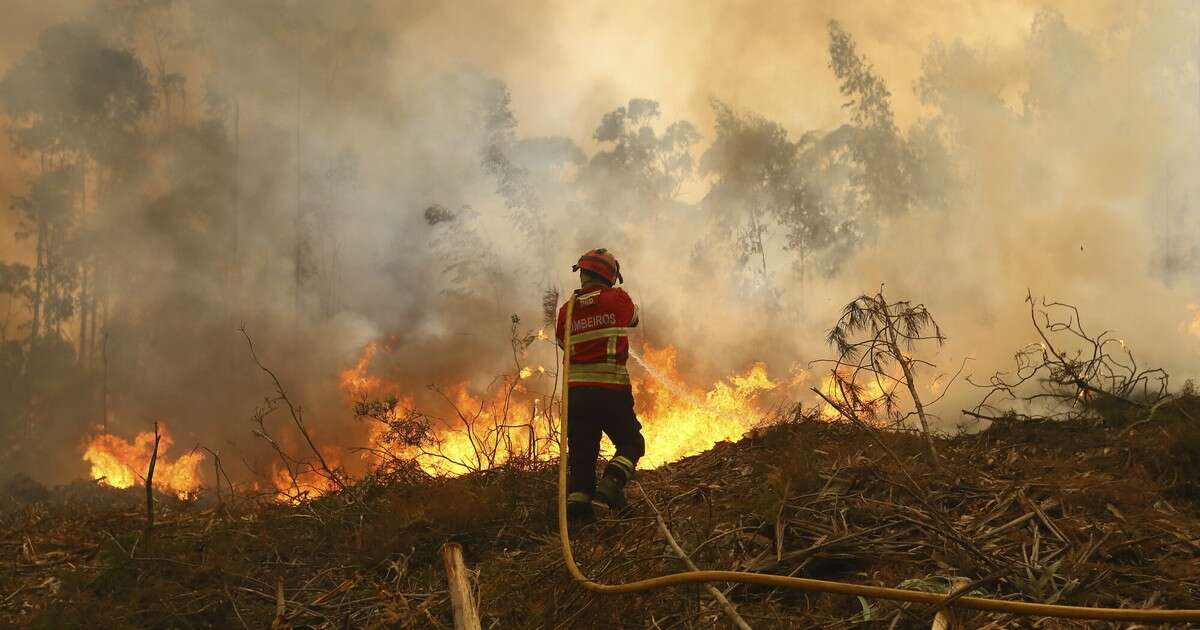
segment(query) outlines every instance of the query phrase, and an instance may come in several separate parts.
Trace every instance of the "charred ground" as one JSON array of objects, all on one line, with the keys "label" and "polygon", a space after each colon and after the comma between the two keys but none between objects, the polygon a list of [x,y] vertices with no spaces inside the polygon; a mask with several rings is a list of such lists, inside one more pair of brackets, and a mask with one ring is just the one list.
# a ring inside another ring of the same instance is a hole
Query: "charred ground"
[{"label": "charred ground", "polygon": [[[944,591],[953,579],[981,580],[972,591],[994,597],[1116,607],[1198,607],[1200,586],[1200,398],[1186,391],[1146,418],[1109,414],[1107,422],[1000,421],[980,433],[939,438],[940,464],[931,467],[922,435],[900,432],[873,434],[847,423],[821,421],[799,410],[764,426],[741,440],[642,474],[630,494],[635,509],[624,519],[602,519],[573,535],[577,558],[587,574],[603,582],[620,582],[683,570],[657,529],[647,499],[663,514],[673,535],[700,568],[743,570]],[[146,537],[144,493],[103,488],[84,482],[49,490],[20,477],[9,480],[0,525],[0,622],[33,627],[378,627],[451,627],[439,546],[449,540],[461,543],[478,580],[484,627],[704,627],[729,623],[702,587],[683,587],[626,596],[595,595],[572,584],[562,564],[553,514],[556,474],[553,463],[512,463],[495,470],[443,480],[403,471],[378,474],[337,493],[295,507],[245,496],[202,495],[190,501],[159,495],[154,533]],[[932,612],[920,607],[742,585],[718,585],[754,627],[929,627]],[[1092,623],[1028,619],[964,612],[968,627],[1097,627]]]}]

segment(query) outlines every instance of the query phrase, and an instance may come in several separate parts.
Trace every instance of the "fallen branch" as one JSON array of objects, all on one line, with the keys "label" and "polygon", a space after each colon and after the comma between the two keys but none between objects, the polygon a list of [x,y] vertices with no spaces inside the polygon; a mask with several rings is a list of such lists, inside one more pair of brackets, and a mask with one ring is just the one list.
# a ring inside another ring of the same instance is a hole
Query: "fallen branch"
[{"label": "fallen branch", "polygon": [[[674,552],[690,571],[695,572],[701,571],[678,544],[668,528],[660,513],[647,494],[638,483],[639,488],[647,504],[654,514],[659,530]],[[751,626],[739,615],[731,602],[715,587],[707,582],[704,586],[723,609],[727,617],[739,628],[743,630],[751,630]]]},{"label": "fallen branch", "polygon": [[276,612],[271,624],[271,630],[283,630],[289,627],[286,621],[286,603],[283,586],[283,577],[277,579],[275,596]]}]

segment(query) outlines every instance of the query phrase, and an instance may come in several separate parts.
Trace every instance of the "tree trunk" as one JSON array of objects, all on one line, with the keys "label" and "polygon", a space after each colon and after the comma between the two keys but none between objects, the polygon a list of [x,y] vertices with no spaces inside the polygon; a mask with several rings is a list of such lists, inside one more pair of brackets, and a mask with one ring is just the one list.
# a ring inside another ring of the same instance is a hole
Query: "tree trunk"
[{"label": "tree trunk", "polygon": [[152,537],[155,517],[153,495],[153,480],[161,437],[157,420],[154,424],[154,433],[155,437],[152,454],[149,464],[145,482],[147,519],[144,537],[145,544],[143,546],[146,551],[149,551]]},{"label": "tree trunk", "polygon": [[79,310],[78,314],[79,324],[77,363],[82,370],[86,371],[87,365],[87,334],[89,279],[89,271],[87,261],[80,263],[80,285],[78,301],[79,305]]},{"label": "tree trunk", "polygon": [[[87,339],[87,314],[89,285],[88,262],[86,254],[81,259],[79,272],[80,280],[78,299],[79,308],[78,312],[79,324],[77,363],[81,369],[86,371]],[[87,219],[86,162],[86,158],[81,158],[77,165],[78,170],[80,203],[79,208],[79,221],[80,229],[86,233]],[[87,246],[83,245],[85,251]]]},{"label": "tree trunk", "polygon": [[296,154],[295,179],[294,239],[293,247],[294,297],[294,316],[299,320],[301,309],[302,259],[303,252],[302,239],[301,186],[301,154],[300,135],[299,98],[297,104],[297,119],[295,131]]},{"label": "tree trunk", "polygon": [[938,462],[938,455],[923,404],[918,393],[913,373],[911,367],[911,362],[901,351],[893,324],[889,324],[888,335],[889,345],[903,372],[905,383],[913,400],[927,445],[932,463],[936,466]]},{"label": "tree trunk", "polygon": [[92,286],[88,302],[89,306],[88,313],[89,326],[88,337],[89,341],[88,348],[88,356],[87,369],[89,373],[94,369],[95,358],[97,342],[96,341],[97,299],[98,284],[97,271],[95,262],[93,262],[92,269],[92,278],[91,282]]},{"label": "tree trunk", "polygon": [[108,434],[108,404],[109,400],[108,381],[108,359],[107,350],[109,335],[106,329],[103,334],[102,349],[102,390],[101,395],[102,424],[104,433]]},{"label": "tree trunk", "polygon": [[234,307],[239,306],[241,277],[240,240],[241,203],[240,186],[240,102],[235,98],[234,105],[233,138],[233,159],[234,163],[232,178],[232,239],[231,266],[232,286]]},{"label": "tree trunk", "polygon": [[46,223],[43,211],[35,211],[38,213],[35,248],[34,290],[32,303],[31,342],[31,358],[36,349],[37,343],[41,333],[42,313],[42,308],[44,292],[45,260],[45,237]]}]

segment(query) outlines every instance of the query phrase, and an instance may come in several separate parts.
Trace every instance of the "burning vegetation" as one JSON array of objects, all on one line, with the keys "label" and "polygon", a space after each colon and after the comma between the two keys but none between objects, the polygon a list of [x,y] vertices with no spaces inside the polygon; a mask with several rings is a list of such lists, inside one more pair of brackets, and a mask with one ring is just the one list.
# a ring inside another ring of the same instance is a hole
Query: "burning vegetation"
[{"label": "burning vegetation", "polygon": [[[1200,212],[1200,62],[1194,53],[1200,10],[1188,1],[1046,10],[986,3],[967,17],[948,6],[933,20],[877,6],[822,8],[810,3],[660,3],[661,19],[607,25],[591,4],[457,4],[80,0],[85,9],[12,10],[38,27],[5,34],[0,59],[0,375],[0,460],[14,477],[0,480],[0,625],[139,627],[447,627],[454,621],[436,550],[450,540],[463,545],[487,625],[521,627],[822,626],[929,627],[949,612],[744,586],[599,599],[567,579],[556,548],[552,467],[559,461],[562,354],[550,332],[562,297],[575,286],[568,259],[596,245],[618,251],[641,322],[629,336],[631,385],[647,448],[629,490],[633,508],[571,534],[588,574],[613,583],[695,567],[805,576],[896,587],[1095,606],[1200,608],[1200,407],[1191,380],[1200,375]],[[967,626],[1022,625],[1024,620],[964,612]],[[646,13],[618,3],[599,13]],[[698,24],[711,39],[671,29]],[[1042,618],[1038,627],[1082,627]]]},{"label": "burning vegetation", "polygon": [[[364,376],[362,370],[376,350],[374,344],[368,344],[354,369],[342,372],[342,385],[348,395],[358,398],[356,409],[360,418],[371,421],[369,456],[375,461],[412,456],[427,474],[454,475],[494,468],[515,459],[529,462],[546,461],[557,456],[558,371],[521,366],[514,375],[501,376],[483,396],[472,395],[465,383],[446,389],[430,388],[439,400],[434,405],[449,412],[449,418],[416,410],[413,395],[398,384],[376,376]],[[636,407],[648,443],[644,463],[653,467],[707,450],[718,442],[738,439],[787,400],[780,395],[773,402],[768,395],[782,386],[768,377],[766,366],[760,363],[706,388],[688,384],[678,371],[676,350],[670,346],[659,349],[648,346],[635,355],[642,370],[634,381]],[[371,387],[364,390],[362,383],[370,381]]]},{"label": "burning vegetation", "polygon": [[[154,450],[156,437],[154,432],[141,432],[131,442],[110,434],[99,434],[89,440],[82,458],[90,465],[91,478],[102,484],[122,489],[145,483],[145,476]],[[202,480],[200,468],[204,458],[200,452],[192,451],[178,456],[174,461],[161,456],[157,459],[153,484],[156,489],[183,497],[196,493],[200,489]],[[161,428],[159,450],[168,451],[174,443],[164,424]]]}]

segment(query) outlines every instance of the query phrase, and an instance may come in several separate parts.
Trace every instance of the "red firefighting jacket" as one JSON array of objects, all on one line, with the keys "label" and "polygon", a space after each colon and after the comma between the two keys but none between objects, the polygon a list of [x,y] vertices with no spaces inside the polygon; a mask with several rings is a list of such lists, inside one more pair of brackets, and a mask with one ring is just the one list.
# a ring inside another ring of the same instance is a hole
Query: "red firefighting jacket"
[{"label": "red firefighting jacket", "polygon": [[[589,286],[575,291],[576,302],[573,311],[571,363],[568,376],[569,386],[603,387],[617,389],[630,389],[630,380],[626,365],[629,354],[628,329],[638,325],[638,309],[622,288]],[[559,345],[563,342],[566,307],[565,303],[558,312],[556,334]]]}]

